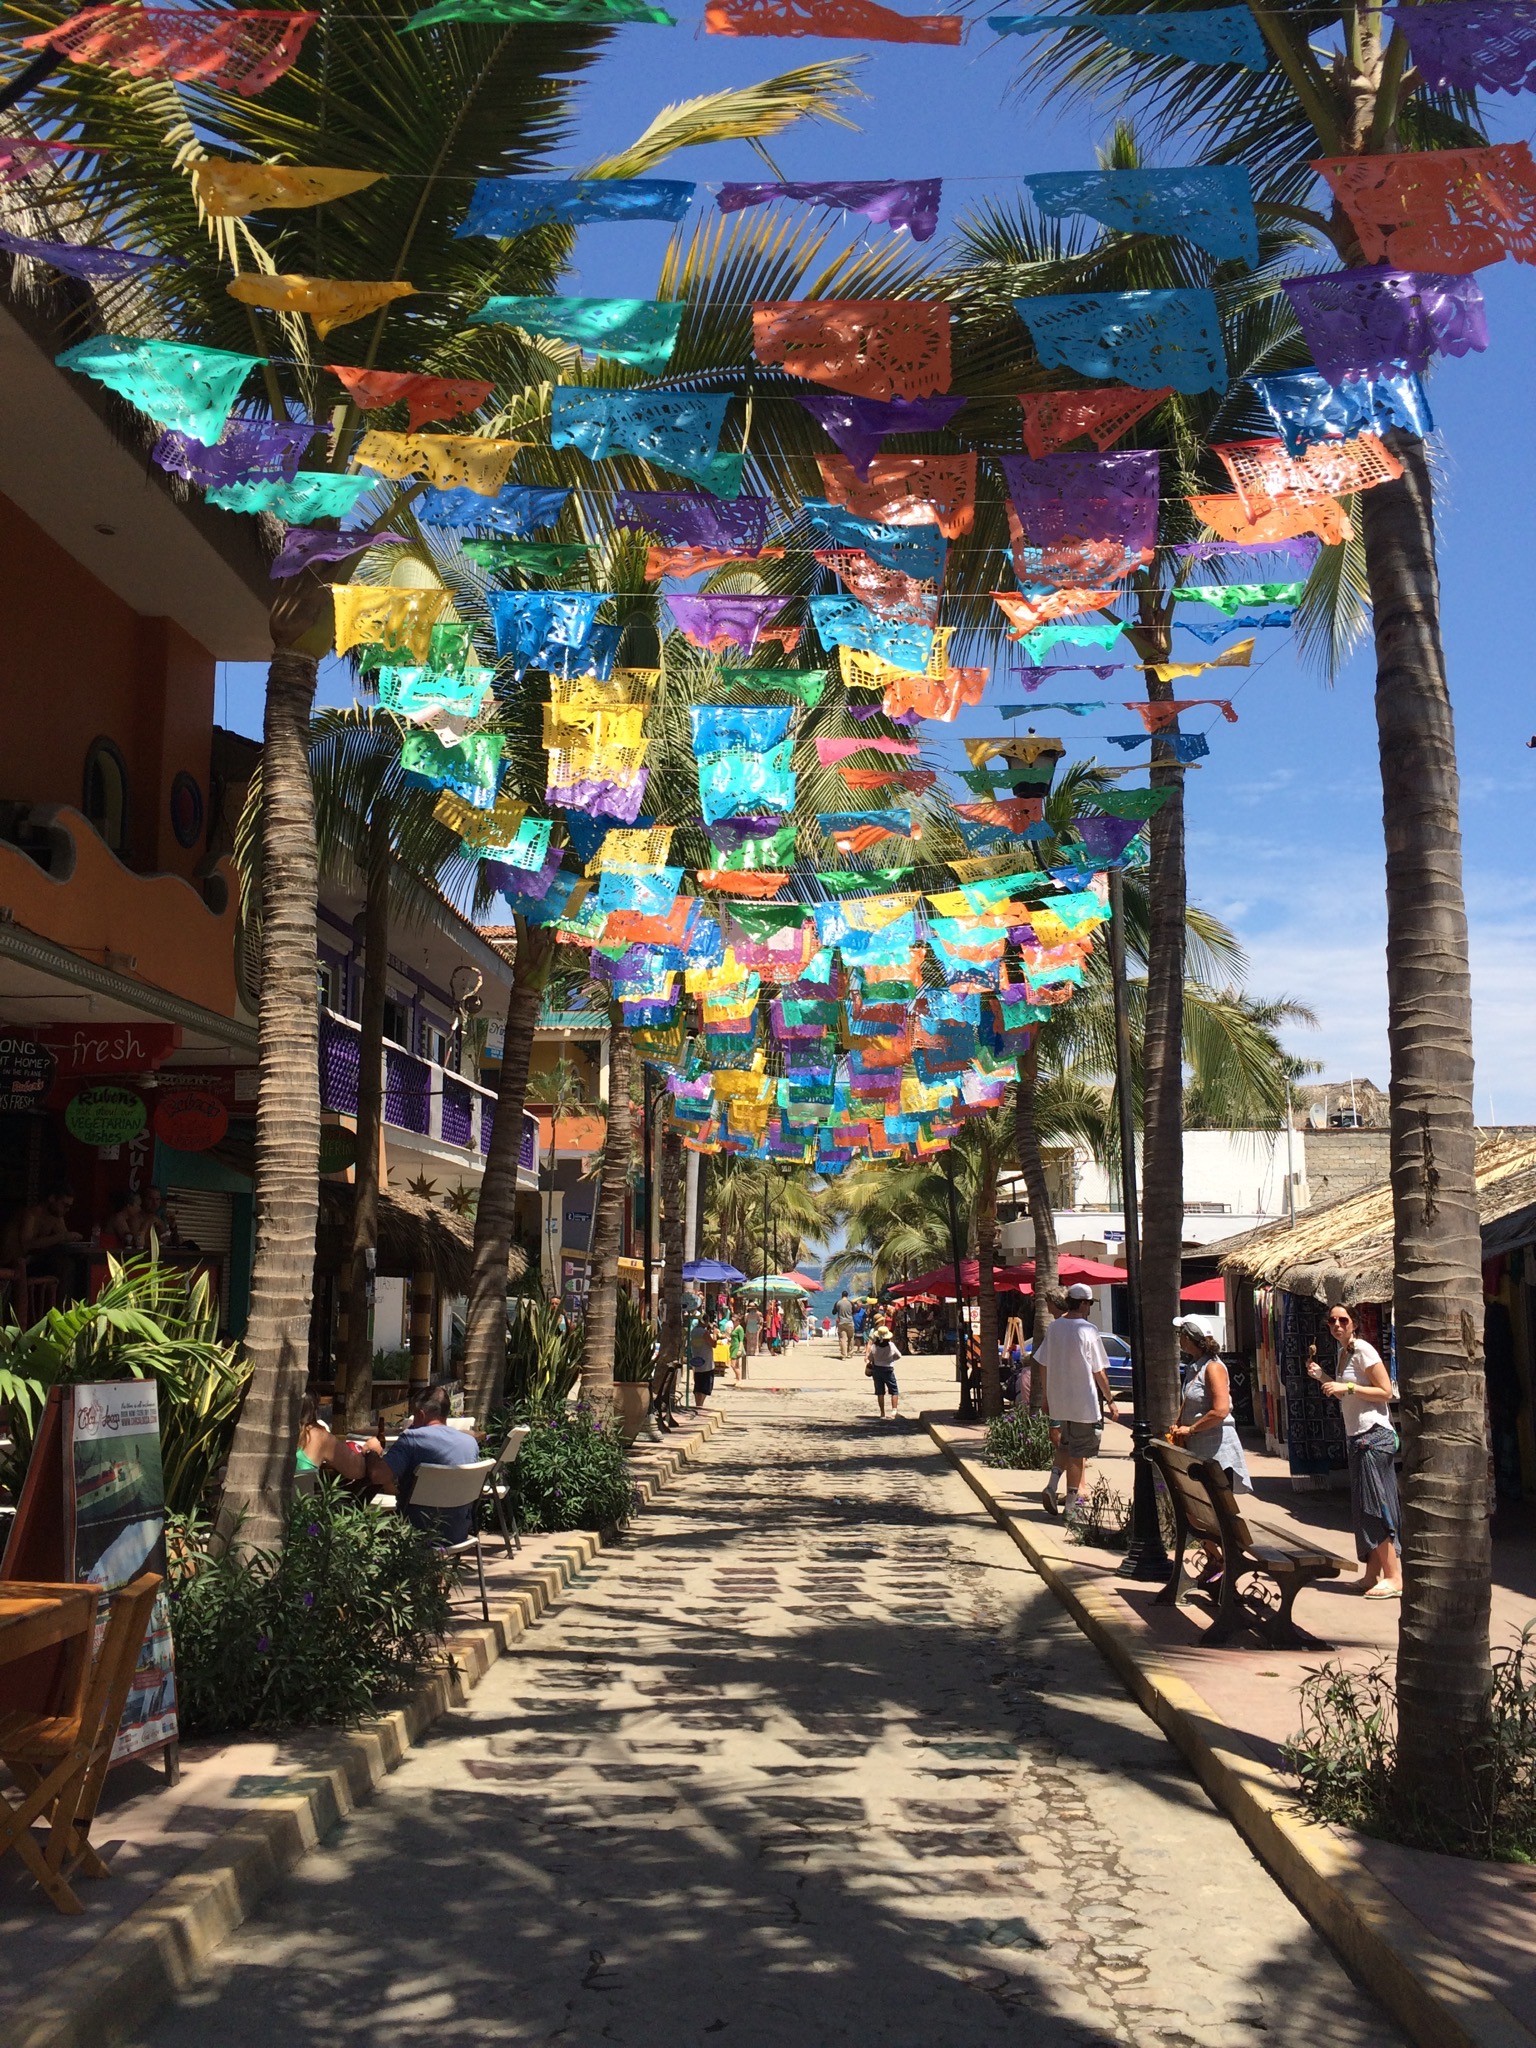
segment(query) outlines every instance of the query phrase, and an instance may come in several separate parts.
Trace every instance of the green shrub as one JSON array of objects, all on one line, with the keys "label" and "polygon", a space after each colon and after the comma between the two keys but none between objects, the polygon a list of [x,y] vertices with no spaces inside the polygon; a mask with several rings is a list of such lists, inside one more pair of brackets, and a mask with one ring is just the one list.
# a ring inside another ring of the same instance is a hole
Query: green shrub
[{"label": "green shrub", "polygon": [[655,1360],[655,1331],[626,1290],[620,1286],[617,1295],[616,1335],[613,1378],[617,1382],[627,1383],[646,1382],[652,1378]]},{"label": "green shrub", "polygon": [[517,1422],[529,1422],[559,1414],[580,1377],[584,1327],[578,1319],[565,1317],[541,1298],[523,1297],[510,1300],[505,1397],[506,1409]]},{"label": "green shrub", "polygon": [[169,1583],[181,1721],[187,1735],[356,1721],[429,1665],[449,1620],[449,1593],[460,1572],[402,1517],[359,1504],[328,1481],[314,1495],[293,1501],[282,1553],[209,1555],[204,1528],[179,1517],[168,1528]]},{"label": "green shrub", "polygon": [[218,1340],[218,1303],[204,1274],[193,1279],[152,1256],[108,1263],[108,1281],[94,1301],[51,1310],[29,1329],[0,1325],[0,1397],[13,1441],[0,1460],[0,1486],[19,1493],[38,1416],[54,1384],[151,1378],[157,1386],[166,1503],[172,1513],[195,1514],[205,1507],[228,1451],[250,1370],[234,1345]]},{"label": "green shrub", "polygon": [[1320,1819],[1355,1827],[1366,1833],[1415,1848],[1488,1860],[1536,1863],[1536,1625],[1528,1624],[1506,1650],[1494,1657],[1486,1732],[1451,1767],[1465,1773],[1473,1818],[1459,1831],[1405,1792],[1397,1777],[1397,1724],[1395,1678],[1391,1660],[1384,1658],[1364,1670],[1352,1672],[1333,1660],[1307,1675],[1300,1690],[1301,1727],[1282,1752],[1299,1781],[1303,1803]]},{"label": "green shrub", "polygon": [[600,1530],[624,1521],[633,1508],[633,1493],[621,1434],[615,1424],[597,1421],[587,1410],[580,1409],[535,1423],[512,1470],[513,1500],[521,1528],[535,1531]]},{"label": "green shrub", "polygon": [[990,1466],[1009,1469],[1046,1470],[1053,1462],[1048,1420],[1041,1412],[1016,1407],[993,1419],[988,1428],[982,1452],[982,1461]]}]

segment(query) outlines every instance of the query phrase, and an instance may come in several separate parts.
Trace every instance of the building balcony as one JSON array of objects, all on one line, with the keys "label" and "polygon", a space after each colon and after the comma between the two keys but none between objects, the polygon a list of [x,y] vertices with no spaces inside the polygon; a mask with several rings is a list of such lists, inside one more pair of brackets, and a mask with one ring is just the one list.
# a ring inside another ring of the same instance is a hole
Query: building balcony
[{"label": "building balcony", "polygon": [[[490,1144],[497,1104],[495,1093],[399,1046],[385,1042],[383,1116],[387,1146],[393,1137],[408,1150],[449,1158],[461,1168],[479,1173]],[[320,1013],[320,1081],[322,1110],[349,1117],[357,1115],[361,1043],[360,1027],[331,1010]],[[536,1186],[539,1156],[538,1119],[524,1112],[518,1184]]]}]

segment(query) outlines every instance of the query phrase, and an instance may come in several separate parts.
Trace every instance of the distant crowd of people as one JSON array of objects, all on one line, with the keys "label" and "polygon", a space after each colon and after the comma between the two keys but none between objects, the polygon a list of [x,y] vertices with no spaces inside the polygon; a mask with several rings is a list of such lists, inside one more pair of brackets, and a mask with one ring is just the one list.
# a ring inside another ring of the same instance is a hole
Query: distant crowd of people
[{"label": "distant crowd of people", "polygon": [[788,1345],[798,1341],[807,1324],[800,1303],[771,1297],[764,1308],[761,1297],[745,1291],[733,1295],[723,1290],[712,1301],[692,1293],[684,1294],[684,1315],[695,1412],[702,1414],[722,1372],[738,1383],[747,1377],[749,1361],[763,1354],[780,1355]]}]

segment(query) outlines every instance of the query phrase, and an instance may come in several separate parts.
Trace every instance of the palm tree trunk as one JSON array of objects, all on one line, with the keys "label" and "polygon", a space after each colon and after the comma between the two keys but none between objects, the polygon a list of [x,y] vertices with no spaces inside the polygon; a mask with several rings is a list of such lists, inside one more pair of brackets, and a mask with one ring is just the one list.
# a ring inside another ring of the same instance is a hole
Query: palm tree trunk
[{"label": "palm tree trunk", "polygon": [[1422,442],[1394,430],[1387,438],[1406,469],[1403,478],[1363,494],[1360,501],[1378,660],[1376,695],[1386,842],[1388,1023],[1391,1064],[1391,1161],[1394,1219],[1394,1332],[1402,1401],[1405,1572],[1397,1668],[1400,1776],[1405,1790],[1454,1824],[1465,1824],[1475,1790],[1469,1770],[1457,1770],[1485,1725],[1489,1687],[1490,1536],[1486,1508],[1487,1466],[1470,991],[1454,732],[1441,644],[1431,485]]},{"label": "palm tree trunk", "polygon": [[[1032,1320],[1032,1347],[1036,1356],[1052,1319],[1046,1296],[1058,1285],[1058,1243],[1054,1214],[1035,1114],[1039,1072],[1038,1044],[1034,1040],[1020,1062],[1020,1079],[1015,1096],[1015,1138],[1019,1167],[1025,1183],[1034,1234],[1035,1273]],[[1044,1373],[1030,1371],[1029,1407],[1042,1413],[1045,1406]]]},{"label": "palm tree trunk", "polygon": [[290,645],[275,647],[267,681],[262,764],[262,923],[258,1090],[254,1171],[255,1246],[245,1350],[253,1371],[232,1444],[217,1525],[218,1541],[244,1552],[281,1546],[293,1485],[300,1404],[306,1383],[318,1205],[319,1057],[316,991],[318,866],[307,741],[319,659]]},{"label": "palm tree trunk", "polygon": [[388,804],[379,798],[369,820],[364,921],[364,972],[361,1007],[357,1115],[357,1145],[347,1297],[347,1343],[336,1379],[333,1420],[344,1421],[350,1407],[365,1413],[360,1403],[372,1376],[370,1313],[373,1274],[371,1256],[377,1247],[380,1186],[379,1160],[383,1114],[383,1043],[386,996],[392,842]]},{"label": "palm tree trunk", "polygon": [[662,1273],[659,1364],[664,1368],[685,1364],[682,1267],[684,1262],[685,1198],[685,1164],[681,1133],[668,1111],[663,1122],[661,1188],[662,1218]]},{"label": "palm tree trunk", "polygon": [[465,1361],[466,1405],[482,1425],[504,1397],[506,1362],[508,1265],[515,1226],[517,1182],[531,1051],[554,947],[552,933],[518,919],[512,990],[509,994],[495,1116],[476,1213],[470,1288],[466,1312]]},{"label": "palm tree trunk", "polygon": [[581,1380],[581,1400],[605,1423],[612,1410],[618,1276],[625,1198],[628,1190],[633,1144],[631,1111],[632,1047],[630,1033],[615,1022],[610,1033],[608,1111],[599,1190],[592,1230],[589,1286]]},{"label": "palm tree trunk", "polygon": [[[1143,1154],[1141,1234],[1142,1327],[1149,1423],[1154,1435],[1162,1435],[1175,1419],[1179,1408],[1178,1346],[1173,1324],[1180,1311],[1183,1217],[1183,998],[1187,901],[1185,862],[1182,767],[1172,764],[1172,746],[1154,739],[1149,783],[1170,793],[1150,823],[1149,934],[1143,1042]],[[1167,701],[1174,689],[1146,670],[1148,701]],[[1166,659],[1166,631],[1160,658]]]},{"label": "palm tree trunk", "polygon": [[982,1418],[988,1420],[1002,1414],[1003,1402],[998,1339],[998,1319],[995,1274],[998,1223],[997,1214],[998,1159],[991,1142],[985,1139],[979,1147],[976,1204],[976,1233],[978,1272],[979,1371]]}]

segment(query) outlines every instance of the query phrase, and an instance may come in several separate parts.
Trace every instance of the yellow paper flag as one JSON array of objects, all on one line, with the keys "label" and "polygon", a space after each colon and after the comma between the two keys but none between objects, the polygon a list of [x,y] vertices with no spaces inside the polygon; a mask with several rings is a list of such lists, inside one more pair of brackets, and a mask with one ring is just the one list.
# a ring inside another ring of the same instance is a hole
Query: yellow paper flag
[{"label": "yellow paper flag", "polygon": [[294,274],[243,273],[226,286],[227,293],[243,303],[276,311],[306,314],[310,317],[321,341],[335,328],[361,319],[390,302],[415,294],[415,286],[403,281],[362,281],[318,279]]},{"label": "yellow paper flag", "polygon": [[353,646],[376,643],[392,654],[408,654],[414,663],[425,666],[429,657],[432,628],[448,602],[446,588],[411,589],[349,585],[332,587],[336,653],[341,654]]},{"label": "yellow paper flag", "polygon": [[211,156],[191,166],[191,178],[196,198],[204,213],[218,217],[240,217],[258,210],[311,207],[364,189],[383,178],[383,173],[314,167],[249,164]]},{"label": "yellow paper flag", "polygon": [[394,479],[423,475],[435,488],[446,490],[463,486],[483,496],[493,496],[503,487],[516,454],[525,444],[517,440],[460,434],[406,434],[379,430],[365,433],[353,455],[355,464]]}]

